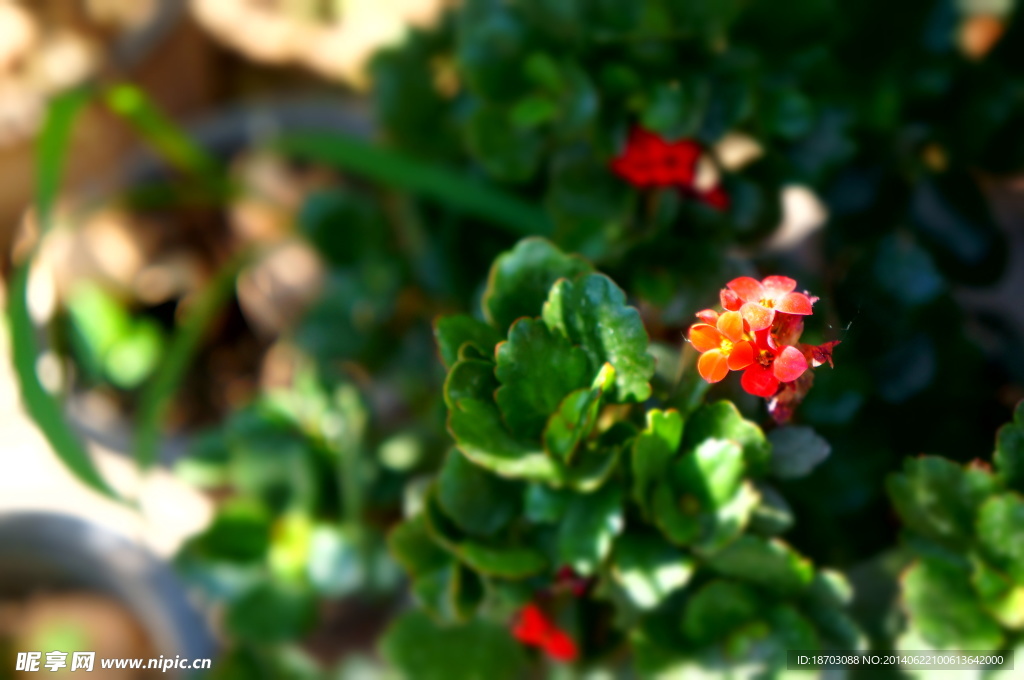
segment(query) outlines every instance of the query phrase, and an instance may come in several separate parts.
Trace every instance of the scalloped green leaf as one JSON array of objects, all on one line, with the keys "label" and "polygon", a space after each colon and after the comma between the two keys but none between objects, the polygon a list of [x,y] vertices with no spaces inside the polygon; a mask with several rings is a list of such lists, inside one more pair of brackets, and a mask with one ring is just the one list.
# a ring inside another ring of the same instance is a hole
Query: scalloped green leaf
[{"label": "scalloped green leaf", "polygon": [[449,409],[448,428],[459,450],[473,462],[503,477],[558,483],[562,480],[562,473],[556,462],[534,444],[524,442],[509,431],[492,396],[498,385],[490,363],[478,360],[463,360],[453,365],[445,384],[445,399]]},{"label": "scalloped green leaf", "polygon": [[490,546],[468,539],[458,546],[457,551],[460,559],[475,570],[489,576],[518,580],[538,574],[547,568],[547,561],[542,553],[530,547],[501,547]]},{"label": "scalloped green leaf", "polygon": [[506,526],[519,511],[522,492],[518,484],[502,478],[469,461],[460,451],[453,449],[448,452],[438,478],[438,501],[445,512],[460,528],[468,533],[483,536],[492,535]]},{"label": "scalloped green leaf", "polygon": [[976,524],[978,543],[995,566],[1006,572],[1017,584],[1024,584],[1024,498],[1012,492],[989,498],[980,508]]},{"label": "scalloped green leaf", "polygon": [[546,523],[551,524],[559,521],[565,512],[571,493],[562,489],[554,489],[546,485],[534,483],[527,487],[524,500],[524,515],[530,521],[536,523]]},{"label": "scalloped green leaf", "polygon": [[1024,421],[1024,417],[1021,413],[1024,409],[1024,402],[1017,407],[1015,418],[1016,422],[1005,425],[998,430],[996,440],[996,448],[994,459],[997,471],[1008,487],[1024,494]]},{"label": "scalloped green leaf", "polygon": [[497,362],[495,373],[501,385],[494,396],[509,428],[523,437],[532,438],[540,436],[551,414],[557,411],[563,399],[573,391],[590,387],[596,368],[591,366],[587,354],[573,345],[563,336],[551,330],[540,319],[518,319],[510,329],[508,340],[498,346],[496,354]]},{"label": "scalloped green leaf", "polygon": [[708,567],[719,573],[756,584],[781,593],[794,593],[805,589],[812,583],[814,576],[814,568],[810,561],[798,553],[785,543],[777,539],[765,539],[745,534],[706,560]]},{"label": "scalloped green leaf", "polygon": [[723,400],[703,405],[688,417],[684,441],[684,448],[690,448],[709,438],[724,439],[734,441],[742,447],[750,475],[757,478],[768,472],[771,461],[771,445],[760,427],[744,418],[732,402]]},{"label": "scalloped green leaf", "polygon": [[1003,642],[1002,632],[998,624],[981,606],[971,586],[968,573],[943,561],[926,559],[918,562],[906,571],[902,580],[902,596],[912,625],[926,641],[939,649],[999,649]]},{"label": "scalloped green leaf", "polygon": [[571,497],[558,530],[557,549],[560,566],[568,565],[581,575],[592,575],[611,552],[613,540],[623,530],[624,524],[621,488],[610,484],[592,493],[575,495]]},{"label": "scalloped green leaf", "polygon": [[581,388],[570,393],[564,398],[556,411],[550,416],[543,432],[543,438],[545,449],[549,454],[568,464],[572,462],[575,453],[581,442],[591,434],[596,423],[603,394],[614,384],[614,367],[610,364],[605,364],[589,388]]},{"label": "scalloped green leaf", "polygon": [[973,542],[975,515],[980,502],[995,490],[995,479],[980,469],[966,469],[954,462],[934,455],[905,460],[903,473],[893,474],[887,480],[887,488],[894,507],[906,526],[914,532],[955,549],[965,548]]},{"label": "scalloped green leaf", "polygon": [[631,601],[632,605],[642,610],[649,610],[658,606],[664,599],[689,582],[695,570],[695,561],[679,549],[656,536],[646,535],[625,534],[616,540],[611,561],[611,576]]},{"label": "scalloped green leaf", "polygon": [[683,617],[682,628],[688,638],[699,644],[708,644],[722,639],[734,631],[754,620],[763,609],[764,603],[753,588],[745,584],[727,580],[717,579],[704,584],[688,602]]},{"label": "scalloped green leaf", "polygon": [[666,411],[653,409],[647,412],[647,426],[635,439],[632,450],[633,498],[647,517],[651,514],[650,497],[656,484],[663,480],[672,459],[679,450],[682,440],[684,421],[682,415],[674,409]]},{"label": "scalloped green leaf", "polygon": [[773,474],[782,479],[793,479],[806,476],[829,456],[832,448],[827,441],[815,432],[813,428],[805,426],[785,426],[773,430],[768,436],[768,440],[771,445]]},{"label": "scalloped green leaf", "polygon": [[560,280],[554,285],[543,307],[543,317],[548,326],[559,331],[586,352],[595,366],[611,363],[615,369],[615,399],[620,402],[628,400],[643,401],[651,395],[650,379],[654,376],[654,357],[647,352],[648,337],[637,309],[627,305],[625,293],[603,274],[589,274],[574,281]]},{"label": "scalloped green leaf", "polygon": [[521,647],[504,626],[481,620],[475,620],[459,625],[440,625],[421,612],[409,611],[397,617],[381,641],[381,655],[405,677],[421,680],[513,680],[521,678],[526,668],[526,661]]},{"label": "scalloped green leaf", "polygon": [[[504,253],[497,258],[491,268],[487,286],[482,302],[485,317],[498,329],[507,329],[517,318],[538,316],[552,286],[560,278],[572,278],[593,271],[592,266],[580,257],[564,254],[547,240],[539,238],[528,238],[522,240],[510,251]],[[600,360],[595,366],[604,363]]]},{"label": "scalloped green leaf", "polygon": [[460,359],[460,350],[467,342],[485,357],[492,356],[496,345],[504,339],[501,334],[491,326],[484,322],[466,315],[453,315],[438,318],[434,324],[434,333],[441,358],[446,368],[449,368]]},{"label": "scalloped green leaf", "polygon": [[605,432],[574,458],[572,467],[565,470],[564,485],[578,492],[589,493],[605,484],[618,467],[619,460],[629,445],[629,441],[635,433],[635,428],[628,423],[620,422]]},{"label": "scalloped green leaf", "polygon": [[442,569],[452,561],[450,555],[435,542],[428,531],[424,515],[417,515],[395,526],[387,535],[387,542],[393,556],[404,569],[414,576],[422,575]]}]

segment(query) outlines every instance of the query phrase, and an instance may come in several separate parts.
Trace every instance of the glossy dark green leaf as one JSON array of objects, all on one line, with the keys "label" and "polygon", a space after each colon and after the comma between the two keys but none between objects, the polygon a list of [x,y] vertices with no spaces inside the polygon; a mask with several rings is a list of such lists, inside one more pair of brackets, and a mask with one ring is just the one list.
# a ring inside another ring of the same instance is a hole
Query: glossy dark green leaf
[{"label": "glossy dark green leaf", "polygon": [[1005,571],[1016,583],[1024,585],[1024,499],[1018,494],[1011,492],[989,498],[980,507],[977,519],[977,540],[982,549],[997,567]]},{"label": "glossy dark green leaf", "polygon": [[464,315],[452,315],[438,318],[434,324],[434,333],[442,359],[446,367],[450,368],[459,359],[459,349],[468,342],[486,356],[493,356],[494,349],[502,339],[502,335],[489,325],[477,319]]},{"label": "glossy dark green leaf", "polygon": [[311,592],[297,587],[275,582],[268,582],[257,586],[245,593],[228,607],[225,625],[236,638],[258,644],[275,643],[301,639],[311,628],[316,620],[316,604]]},{"label": "glossy dark green leaf", "polygon": [[537,238],[529,238],[521,241],[511,250],[499,256],[492,265],[482,304],[486,318],[498,329],[507,329],[517,318],[538,316],[553,284],[560,278],[572,278],[592,271],[591,265],[581,258],[564,254],[548,241]]},{"label": "glossy dark green leaf", "polygon": [[655,88],[641,114],[641,120],[643,127],[673,141],[694,136],[698,131],[703,115],[708,83],[694,78],[684,78],[665,84],[660,84]]},{"label": "glossy dark green leaf", "polygon": [[575,281],[561,280],[552,289],[543,309],[543,318],[549,327],[560,332],[585,351],[595,367],[609,362],[614,366],[616,386],[615,397],[618,401],[632,400],[643,401],[650,395],[651,389],[649,381],[654,373],[654,359],[647,351],[648,337],[638,311],[626,304],[625,294],[606,275],[590,274]]},{"label": "glossy dark green leaf", "polygon": [[980,605],[969,581],[968,573],[939,560],[921,560],[904,573],[902,596],[909,615],[911,624],[927,642],[941,649],[998,649],[1004,640],[1003,635],[998,624]]},{"label": "glossy dark green leaf", "polygon": [[887,488],[894,507],[907,527],[923,536],[955,548],[969,545],[972,540],[977,505],[994,490],[995,481],[989,474],[977,469],[965,469],[953,462],[934,455],[905,460],[903,473],[890,476],[887,481]]},{"label": "glossy dark green leaf", "polygon": [[759,484],[755,487],[760,497],[760,501],[755,508],[750,519],[750,530],[764,536],[770,536],[780,534],[789,530],[795,523],[792,508],[778,490],[768,484]]},{"label": "glossy dark green leaf", "polygon": [[707,565],[716,572],[759,585],[781,593],[791,593],[806,589],[812,582],[815,570],[809,561],[783,542],[776,539],[765,539],[748,535],[744,535],[707,559]]},{"label": "glossy dark green leaf", "polygon": [[1017,407],[1017,415],[1014,422],[1001,427],[997,433],[994,461],[1000,476],[1009,488],[1024,494],[1024,418],[1021,414],[1024,409],[1024,402]]},{"label": "glossy dark green leaf", "polygon": [[509,579],[522,579],[541,573],[547,566],[547,561],[541,552],[531,548],[510,546],[491,546],[472,540],[466,540],[458,545],[457,554],[462,561],[480,573],[490,576]]},{"label": "glossy dark green leaf", "polygon": [[558,558],[561,566],[569,566],[582,575],[591,575],[611,552],[613,540],[623,529],[624,522],[621,489],[613,484],[608,484],[593,493],[573,495],[570,499],[561,523],[558,528]]},{"label": "glossy dark green leaf", "polygon": [[568,464],[573,462],[574,456],[582,441],[589,437],[595,427],[603,394],[614,386],[614,369],[611,364],[605,364],[590,387],[574,390],[565,397],[548,420],[543,433],[544,448],[550,455]]},{"label": "glossy dark green leaf", "polygon": [[743,418],[734,404],[723,400],[702,406],[689,416],[684,441],[684,447],[692,447],[709,438],[714,438],[734,441],[742,447],[750,475],[757,477],[767,472],[771,459],[771,446],[761,429],[754,423]]},{"label": "glossy dark green leaf", "polygon": [[586,353],[558,332],[550,329],[540,319],[519,319],[511,327],[507,341],[498,345],[496,375],[501,385],[495,393],[495,398],[506,422],[511,430],[530,439],[540,436],[550,416],[558,410],[563,399],[572,391],[589,387],[596,371],[596,366],[592,366]]},{"label": "glossy dark green leaf", "polygon": [[388,546],[396,560],[412,575],[423,575],[442,569],[452,561],[450,555],[434,541],[427,529],[423,515],[417,515],[395,526],[389,533],[387,538]]},{"label": "glossy dark green leaf", "polygon": [[452,608],[458,621],[467,621],[473,618],[485,598],[485,587],[482,579],[475,571],[461,564],[456,567],[451,587]]},{"label": "glossy dark green leaf", "polygon": [[832,450],[829,443],[808,426],[785,426],[774,430],[767,436],[772,448],[772,469],[775,476],[784,479],[793,479],[805,476],[826,459]]},{"label": "glossy dark green leaf", "polygon": [[197,553],[206,559],[214,561],[221,560],[240,563],[260,561],[265,557],[270,544],[271,518],[265,507],[250,500],[234,499],[219,508],[210,525],[199,535],[191,539],[188,545],[188,551]]},{"label": "glossy dark green leaf", "polygon": [[437,496],[442,509],[460,528],[468,533],[483,536],[494,534],[507,525],[519,510],[522,491],[518,484],[499,477],[472,463],[458,450],[450,450],[446,457],[437,481]]},{"label": "glossy dark green leaf", "polygon": [[657,536],[626,534],[616,539],[611,562],[612,578],[629,598],[634,606],[642,610],[648,610],[656,607],[675,591],[687,585],[695,569],[694,559]]},{"label": "glossy dark green leaf", "polygon": [[537,445],[524,442],[509,432],[492,397],[499,384],[493,375],[493,365],[486,361],[467,360],[456,363],[452,368],[445,384],[445,394],[449,409],[448,427],[460,451],[475,463],[501,476],[539,481],[555,482],[561,479],[561,472],[554,461]]},{"label": "glossy dark green leaf", "polygon": [[679,412],[673,409],[665,411],[653,409],[647,412],[647,426],[636,438],[632,449],[633,499],[645,513],[650,514],[650,496],[655,485],[664,479],[672,459],[678,451],[682,441],[684,421]]},{"label": "glossy dark green leaf", "polygon": [[528,485],[525,495],[524,504],[524,515],[530,522],[552,524],[558,522],[564,513],[571,496],[570,491],[555,489],[543,484],[533,483]]},{"label": "glossy dark green leaf", "polygon": [[753,588],[745,584],[724,580],[714,580],[701,587],[688,602],[685,609],[682,626],[688,638],[696,642],[705,644],[717,641],[756,618],[765,605]]},{"label": "glossy dark green leaf", "polygon": [[515,680],[523,676],[526,661],[521,648],[504,626],[480,620],[449,626],[439,625],[422,613],[410,610],[395,620],[381,641],[381,652],[385,659],[405,677],[426,680]]},{"label": "glossy dark green leaf", "polygon": [[487,173],[496,179],[508,182],[523,182],[532,178],[538,170],[544,139],[537,131],[524,126],[516,125],[503,108],[479,107],[466,121],[466,136],[469,150]]}]

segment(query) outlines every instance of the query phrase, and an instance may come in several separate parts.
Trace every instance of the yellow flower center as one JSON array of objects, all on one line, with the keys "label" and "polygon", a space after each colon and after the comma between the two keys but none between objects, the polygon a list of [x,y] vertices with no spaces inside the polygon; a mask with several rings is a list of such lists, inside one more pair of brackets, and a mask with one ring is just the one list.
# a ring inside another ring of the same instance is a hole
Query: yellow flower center
[{"label": "yellow flower center", "polygon": [[762,306],[770,309],[774,307],[774,300],[772,299],[764,298],[759,301],[759,304]]},{"label": "yellow flower center", "polygon": [[720,344],[720,350],[722,353],[727,355],[730,354],[734,346],[733,342],[727,339],[723,338]]}]

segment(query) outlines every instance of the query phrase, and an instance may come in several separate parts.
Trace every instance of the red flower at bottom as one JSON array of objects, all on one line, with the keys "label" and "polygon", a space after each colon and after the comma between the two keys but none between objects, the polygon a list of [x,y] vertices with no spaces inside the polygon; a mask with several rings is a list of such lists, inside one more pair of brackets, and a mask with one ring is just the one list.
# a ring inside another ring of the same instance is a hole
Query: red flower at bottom
[{"label": "red flower at bottom", "polygon": [[524,644],[541,648],[554,660],[565,662],[575,661],[579,653],[574,642],[568,634],[558,628],[536,604],[530,603],[521,610],[513,627],[512,632],[515,638]]}]

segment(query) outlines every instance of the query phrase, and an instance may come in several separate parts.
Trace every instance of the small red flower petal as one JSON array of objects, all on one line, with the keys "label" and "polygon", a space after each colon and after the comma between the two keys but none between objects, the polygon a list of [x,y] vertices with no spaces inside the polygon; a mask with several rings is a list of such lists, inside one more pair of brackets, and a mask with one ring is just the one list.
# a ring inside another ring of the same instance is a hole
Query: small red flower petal
[{"label": "small red flower petal", "polygon": [[698,371],[703,379],[710,383],[717,383],[724,379],[728,373],[728,358],[719,349],[713,349],[702,354],[698,360]]},{"label": "small red flower petal", "polygon": [[753,395],[768,398],[772,397],[778,389],[780,382],[775,376],[770,368],[766,368],[755,362],[745,370],[741,379],[741,385],[745,391]]},{"label": "small red flower petal", "polygon": [[774,319],[775,311],[765,307],[755,302],[745,302],[741,308],[740,312],[743,318],[749,325],[752,331],[759,331],[770,328]]},{"label": "small red flower petal", "polygon": [[555,629],[551,632],[543,647],[546,652],[552,659],[563,662],[570,662],[575,661],[578,655],[577,647],[571,637],[561,630]]},{"label": "small red flower petal", "polygon": [[735,345],[728,356],[728,361],[727,365],[730,370],[740,370],[744,369],[753,363],[755,354],[754,349],[750,342],[744,341]]},{"label": "small red flower petal", "polygon": [[516,639],[525,644],[538,646],[543,645],[548,638],[553,627],[542,611],[537,605],[529,603],[520,611],[517,621],[512,630],[513,635]]},{"label": "small red flower petal", "polygon": [[727,210],[730,204],[729,196],[724,190],[721,185],[707,191],[698,194],[698,198],[703,202],[711,207],[721,211]]},{"label": "small red flower petal", "polygon": [[782,297],[786,294],[795,290],[797,283],[794,279],[788,277],[775,275],[767,277],[761,281],[767,297],[774,300]]},{"label": "small red flower petal", "polygon": [[720,347],[723,337],[719,330],[714,326],[706,324],[694,324],[689,331],[689,339],[694,348],[703,353]]},{"label": "small red flower petal", "polygon": [[720,292],[720,302],[723,308],[729,311],[738,311],[743,303],[737,293],[727,288],[723,288]]},{"label": "small red flower petal", "polygon": [[773,363],[773,372],[776,378],[782,382],[792,382],[801,376],[808,368],[808,363],[802,352],[795,347],[791,346],[785,346],[777,356]]},{"label": "small red flower petal", "polygon": [[697,313],[696,315],[703,323],[715,326],[719,316],[718,312],[712,309],[706,309]]},{"label": "small red flower petal", "polygon": [[775,304],[775,307],[778,311],[790,314],[803,315],[809,315],[813,313],[811,300],[808,296],[802,293],[790,292],[778,299]]},{"label": "small red flower petal", "polygon": [[728,283],[726,287],[733,291],[745,302],[758,302],[765,298],[765,290],[761,283],[750,277],[738,277]]}]

